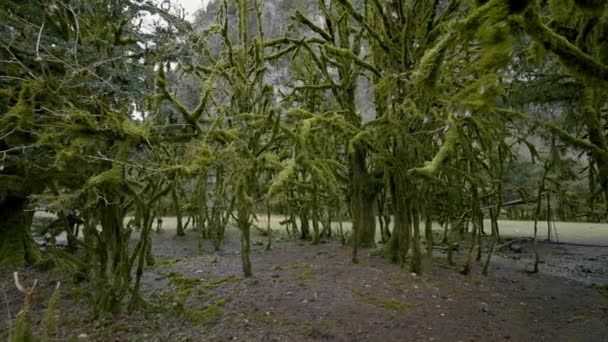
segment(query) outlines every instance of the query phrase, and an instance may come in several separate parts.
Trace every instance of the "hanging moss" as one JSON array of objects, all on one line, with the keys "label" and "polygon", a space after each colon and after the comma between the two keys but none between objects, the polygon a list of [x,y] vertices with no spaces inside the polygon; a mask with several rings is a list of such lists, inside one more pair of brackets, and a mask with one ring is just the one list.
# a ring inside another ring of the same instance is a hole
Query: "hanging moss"
[{"label": "hanging moss", "polygon": [[296,160],[291,158],[280,173],[277,176],[271,184],[267,193],[267,196],[273,196],[282,192],[286,190],[290,182],[296,174]]},{"label": "hanging moss", "polygon": [[121,170],[118,168],[113,168],[103,172],[97,175],[91,177],[87,182],[87,187],[99,187],[103,185],[115,186],[119,186],[122,182],[123,179]]},{"label": "hanging moss", "polygon": [[442,165],[452,154],[458,141],[459,137],[459,131],[458,127],[453,120],[449,120],[450,126],[447,132],[443,143],[440,149],[437,153],[434,158],[423,167],[411,169],[408,173],[415,174],[430,178],[434,177],[440,169]]},{"label": "hanging moss", "polygon": [[419,85],[429,90],[433,88],[439,74],[439,69],[442,62],[446,50],[453,41],[454,38],[452,34],[448,33],[431,49],[426,51],[420,61],[417,69],[415,70],[414,75],[415,82]]},{"label": "hanging moss", "polygon": [[593,81],[608,82],[608,66],[601,61],[597,61],[589,55],[585,53],[571,43],[564,37],[556,33],[545,25],[541,20],[538,7],[532,7],[526,11],[523,17],[523,24],[528,34],[545,48],[557,55],[561,63],[574,73],[574,75]]},{"label": "hanging moss", "polygon": [[352,153],[353,153],[365,145],[369,144],[371,140],[371,136],[369,132],[364,130],[359,132],[350,140],[348,150]]},{"label": "hanging moss", "polygon": [[370,71],[380,78],[381,74],[373,65],[366,62],[361,59],[350,50],[343,48],[338,48],[329,44],[325,44],[323,47],[324,51],[330,56],[337,56],[341,58],[345,61],[351,61],[363,68]]}]

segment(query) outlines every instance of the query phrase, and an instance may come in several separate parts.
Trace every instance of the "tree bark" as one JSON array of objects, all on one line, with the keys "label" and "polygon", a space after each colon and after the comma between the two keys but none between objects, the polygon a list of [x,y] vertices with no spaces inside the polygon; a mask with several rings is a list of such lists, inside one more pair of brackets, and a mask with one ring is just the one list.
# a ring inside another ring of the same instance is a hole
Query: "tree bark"
[{"label": "tree bark", "polygon": [[411,212],[412,226],[413,230],[412,251],[412,258],[410,266],[410,271],[417,274],[420,274],[422,269],[421,263],[420,240],[420,217],[417,210],[412,208]]},{"label": "tree bark", "polygon": [[313,235],[311,244],[315,245],[319,244],[320,240],[319,219],[319,214],[318,210],[319,210],[317,201],[318,199],[317,192],[317,188],[318,187],[314,186],[312,197],[312,210],[311,214],[312,214]]},{"label": "tree bark", "polygon": [[411,227],[409,207],[402,195],[403,191],[395,179],[395,174],[391,178],[391,182],[390,186],[391,190],[391,198],[393,199],[394,217],[394,221],[393,232],[389,241],[384,250],[384,256],[392,262],[398,263],[404,268],[409,250],[411,237]]},{"label": "tree bark", "polygon": [[99,268],[96,299],[96,313],[105,312],[115,313],[120,311],[122,307],[122,301],[130,284],[130,269],[127,246],[129,238],[129,234],[124,230],[123,223],[124,216],[120,207],[120,198],[114,198],[108,204],[101,201],[99,205],[101,217],[100,222],[102,228],[101,235],[100,248],[98,248]]},{"label": "tree bark", "polygon": [[427,212],[425,219],[425,235],[426,249],[426,253],[428,257],[432,257],[433,255],[433,246],[434,242],[433,242],[432,221],[432,216]]},{"label": "tree bark", "polygon": [[241,232],[241,257],[243,273],[245,277],[249,277],[253,276],[251,263],[250,258],[250,236],[251,220],[250,222],[251,215],[249,207],[246,203],[244,207],[241,203],[238,209],[238,225]]},{"label": "tree bark", "polygon": [[33,216],[33,212],[29,212],[25,211],[27,202],[27,198],[9,197],[0,203],[0,265],[5,264],[10,264],[19,266],[23,266],[27,264],[35,264],[42,261],[42,257],[31,236],[30,228]]},{"label": "tree bark", "polygon": [[178,186],[177,182],[173,185],[171,189],[171,194],[175,212],[177,222],[177,226],[176,235],[179,236],[184,236],[185,234],[182,221],[182,216],[181,207],[177,190],[177,186]]},{"label": "tree bark", "polygon": [[356,148],[351,157],[352,177],[352,182],[351,203],[353,226],[353,234],[357,235],[355,240],[359,241],[357,247],[376,247],[375,243],[376,225],[374,208],[375,196],[374,192],[370,189],[369,176],[366,170],[365,156],[364,152],[360,148]]}]

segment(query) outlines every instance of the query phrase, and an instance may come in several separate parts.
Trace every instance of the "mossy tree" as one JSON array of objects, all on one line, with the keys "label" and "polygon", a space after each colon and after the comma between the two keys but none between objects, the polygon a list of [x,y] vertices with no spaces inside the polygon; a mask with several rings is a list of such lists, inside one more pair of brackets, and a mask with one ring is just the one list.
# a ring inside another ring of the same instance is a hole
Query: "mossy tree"
[{"label": "mossy tree", "polygon": [[[604,195],[605,211],[604,218],[608,213],[608,143],[606,139],[604,108],[608,102],[608,93],[605,88],[608,83],[608,50],[605,45],[605,38],[608,31],[608,6],[603,2],[592,2],[556,0],[545,4],[534,2],[523,15],[520,21],[521,26],[533,40],[533,45],[529,48],[528,69],[536,69],[545,70],[558,81],[552,84],[541,84],[543,90],[549,87],[555,91],[549,99],[527,98],[518,107],[524,111],[532,105],[546,104],[550,101],[562,105],[572,120],[570,125],[563,125],[568,121],[548,121],[544,118],[533,118],[534,122],[552,132],[551,135],[572,147],[587,152],[589,156],[590,200],[591,208],[595,205],[595,183],[599,185]],[[533,85],[538,82],[536,79],[529,82]]]},{"label": "mossy tree", "polygon": [[[180,112],[189,126],[193,129],[193,139],[201,139],[203,143],[215,146],[214,156],[225,158],[224,167],[215,176],[224,178],[215,180],[216,184],[231,184],[229,207],[224,209],[233,212],[234,218],[241,233],[241,255],[244,276],[253,275],[250,259],[250,231],[256,202],[260,201],[264,193],[260,188],[259,179],[264,169],[276,167],[271,161],[275,161],[273,144],[279,131],[280,116],[273,100],[273,88],[265,79],[267,58],[265,54],[265,42],[261,1],[254,1],[252,7],[247,0],[240,0],[234,3],[225,0],[219,4],[217,24],[206,28],[195,42],[202,50],[201,59],[187,69],[197,74],[204,80],[199,105],[193,110],[189,110],[173,96],[169,89],[162,65],[157,80],[161,92],[158,99],[166,100]],[[236,12],[238,20],[236,27],[230,26],[228,12]],[[204,125],[203,114],[209,115],[208,126]],[[206,44],[214,38],[213,50]],[[255,37],[250,31],[251,27],[257,28]],[[215,187],[221,191],[229,191],[224,187]]]},{"label": "mossy tree", "polygon": [[[130,79],[140,65],[131,62],[142,56],[142,51],[130,34],[136,29],[129,21],[139,13],[126,2],[117,2],[108,7],[104,1],[47,4],[33,1],[20,2],[10,1],[0,8],[3,23],[2,46],[2,93],[0,147],[3,157],[3,165],[0,177],[2,196],[0,207],[9,206],[11,211],[3,212],[3,224],[0,234],[9,234],[1,239],[1,261],[20,264],[40,261],[40,256],[32,243],[29,228],[33,211],[25,210],[29,196],[43,192],[47,185],[70,177],[69,173],[76,169],[60,170],[55,160],[68,155],[60,150],[63,143],[60,128],[66,126],[84,132],[96,125],[95,115],[101,115],[103,109],[117,105],[122,99],[131,97],[136,103],[146,89],[144,77]],[[133,54],[121,63],[117,60],[127,51]],[[83,141],[77,139],[68,143],[79,144]],[[86,112],[95,113],[87,117]]]},{"label": "mossy tree", "polygon": [[[319,25],[298,10],[291,18],[315,35],[307,39],[295,39],[288,33],[285,38],[275,40],[273,44],[279,46],[283,44],[288,45],[287,49],[296,49],[309,56],[323,77],[319,84],[304,84],[310,90],[327,90],[336,105],[336,110],[332,110],[322,115],[334,117],[333,128],[345,135],[341,143],[349,158],[345,161],[349,171],[348,198],[353,225],[353,261],[357,260],[357,247],[375,245],[376,222],[375,217],[375,199],[379,188],[368,155],[367,134],[364,128],[362,113],[357,110],[356,102],[357,86],[360,77],[364,76],[369,72],[378,72],[361,58],[362,50],[363,29],[348,15],[345,5],[335,2],[327,3],[318,0],[317,4],[324,24]],[[336,72],[329,72],[332,68]]]}]

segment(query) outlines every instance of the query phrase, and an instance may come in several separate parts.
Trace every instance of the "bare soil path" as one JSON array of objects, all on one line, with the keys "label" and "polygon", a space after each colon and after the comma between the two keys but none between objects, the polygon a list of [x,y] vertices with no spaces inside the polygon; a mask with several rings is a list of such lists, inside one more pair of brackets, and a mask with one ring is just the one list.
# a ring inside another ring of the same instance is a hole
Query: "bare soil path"
[{"label": "bare soil path", "polygon": [[[478,266],[470,276],[463,276],[455,269],[446,265],[441,257],[425,261],[422,275],[414,275],[363,250],[360,265],[350,263],[350,249],[334,241],[311,247],[307,242],[276,240],[272,251],[264,251],[263,236],[256,236],[252,257],[255,278],[241,278],[237,231],[229,230],[226,243],[220,252],[215,253],[207,243],[203,255],[197,255],[195,234],[191,232],[184,238],[174,238],[172,230],[154,236],[154,252],[158,263],[146,272],[142,291],[151,301],[163,304],[160,311],[126,313],[100,320],[93,320],[86,306],[86,301],[65,283],[62,303],[62,326],[56,341],[67,341],[71,336],[89,341],[445,341],[608,341],[608,300],[593,284],[608,283],[608,276],[601,265],[608,265],[608,248],[582,253],[573,246],[543,247],[545,261],[540,274],[530,275],[522,271],[528,263],[529,251],[518,254],[507,252],[498,255],[488,278],[480,275]],[[41,311],[58,275],[46,271],[20,269],[26,279],[40,278],[34,323],[38,328]],[[10,279],[13,268],[0,268],[0,300],[3,309],[15,314],[22,302]],[[552,260],[567,257],[572,267],[591,267],[596,277],[591,283],[577,278],[576,273],[559,271],[559,263],[552,267]]]}]

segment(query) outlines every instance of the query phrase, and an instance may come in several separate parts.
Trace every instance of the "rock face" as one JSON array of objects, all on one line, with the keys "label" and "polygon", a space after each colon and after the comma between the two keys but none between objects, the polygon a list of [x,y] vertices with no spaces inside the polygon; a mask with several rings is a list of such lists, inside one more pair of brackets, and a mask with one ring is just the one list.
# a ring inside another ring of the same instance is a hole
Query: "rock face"
[{"label": "rock face", "polygon": [[[291,17],[297,10],[309,18],[322,28],[325,24],[319,15],[318,1],[314,0],[265,0],[262,14],[264,22],[264,33],[266,39],[270,39],[282,37],[286,34],[288,29],[293,22]],[[286,58],[268,65],[267,82],[273,85],[276,89],[276,101],[280,100],[280,94],[288,94],[291,90],[289,85],[293,83],[290,58]],[[373,120],[376,116],[373,98],[372,86],[367,78],[359,77],[357,81],[357,94],[356,99],[357,109],[361,114],[363,122]],[[219,1],[213,1],[208,4],[206,11],[201,10],[194,15],[194,25],[196,29],[201,31],[205,28],[215,24]],[[186,93],[185,88],[180,99],[187,103],[191,103],[193,107],[196,106],[199,92],[195,89],[190,89]],[[290,35],[300,37],[311,35],[310,31],[298,25],[293,25]],[[258,31],[256,20],[252,12],[249,22],[249,32],[252,38],[256,36]],[[229,9],[229,21],[237,23],[236,12]],[[363,0],[357,0],[353,2],[357,8],[362,9]],[[193,97],[192,101],[182,97]],[[189,87],[197,88],[196,84]],[[237,41],[236,36],[233,41]],[[362,51],[362,56],[366,51]],[[182,83],[184,88],[186,84]]]}]

